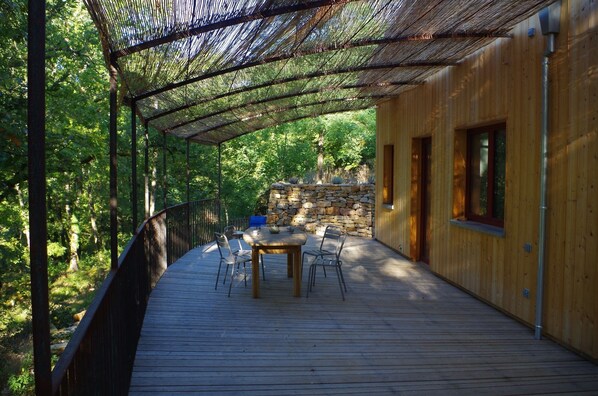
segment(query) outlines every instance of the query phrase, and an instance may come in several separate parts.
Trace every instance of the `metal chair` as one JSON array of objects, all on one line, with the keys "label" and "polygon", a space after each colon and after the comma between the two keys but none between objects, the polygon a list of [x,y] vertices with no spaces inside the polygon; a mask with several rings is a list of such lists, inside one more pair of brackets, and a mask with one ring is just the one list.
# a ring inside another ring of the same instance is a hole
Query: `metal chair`
[{"label": "metal chair", "polygon": [[[320,257],[330,256],[334,256],[338,242],[342,235],[342,232],[340,228],[336,226],[329,225],[325,229],[320,245],[318,249],[308,249],[303,252],[302,256],[301,275],[303,272],[303,267],[307,256],[313,256],[315,260]],[[325,269],[324,272],[326,274]]]},{"label": "metal chair", "polygon": [[[236,239],[238,244],[238,248],[237,251],[240,252],[247,252],[247,250],[244,250],[241,243],[242,234],[237,233],[237,228],[233,225],[227,225],[223,230],[223,234],[228,238],[229,242],[234,239]],[[240,253],[243,254],[245,253]]]},{"label": "metal chair", "polygon": [[235,271],[238,271],[240,264],[243,264],[244,272],[244,277],[245,287],[247,284],[247,280],[246,263],[252,260],[251,254],[238,254],[238,252],[233,252],[231,248],[227,236],[220,233],[215,233],[216,241],[220,255],[220,259],[215,287],[216,291],[222,264],[226,264],[226,268],[223,283],[224,285],[226,281],[226,273],[230,265],[231,268],[228,296],[230,297]]},{"label": "metal chair", "polygon": [[326,256],[319,256],[313,261],[309,268],[306,298],[308,297],[310,292],[315,284],[316,270],[318,266],[322,267],[325,271],[325,268],[334,268],[336,272],[339,285],[343,301],[345,300],[344,292],[347,291],[346,285],[342,271],[342,261],[340,258],[346,239],[346,235],[341,235],[338,240],[336,251],[334,253],[334,257]]},{"label": "metal chair", "polygon": [[[238,244],[238,249],[233,251],[234,254],[241,255],[251,255],[252,253],[251,249],[243,249],[242,242],[241,244],[242,234],[237,233],[237,228],[233,225],[229,225],[224,228],[223,233],[228,239],[230,244],[231,239],[236,239]],[[265,275],[265,268],[264,264],[263,255],[260,254],[259,259],[261,264],[262,270],[262,276],[263,280],[266,280]]]}]

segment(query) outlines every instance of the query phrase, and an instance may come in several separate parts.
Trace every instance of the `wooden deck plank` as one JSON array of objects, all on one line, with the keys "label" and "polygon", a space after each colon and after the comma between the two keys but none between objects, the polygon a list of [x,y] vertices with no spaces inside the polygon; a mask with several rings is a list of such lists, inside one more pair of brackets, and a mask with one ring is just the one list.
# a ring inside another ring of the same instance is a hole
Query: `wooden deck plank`
[{"label": "wooden deck plank", "polygon": [[391,394],[451,395],[508,394],[598,394],[598,367],[548,340],[535,341],[531,330],[434,276],[424,267],[407,261],[375,241],[351,238],[347,243],[344,268],[348,291],[346,301],[342,301],[335,275],[319,276],[309,298],[294,298],[292,279],[287,278],[285,256],[265,256],[267,281],[261,283],[261,299],[252,299],[250,281],[246,289],[241,282],[234,286],[231,297],[227,299],[228,283],[214,291],[218,252],[205,246],[194,250],[168,269],[151,296],[140,339],[130,386],[130,395],[155,394],[281,395]]}]

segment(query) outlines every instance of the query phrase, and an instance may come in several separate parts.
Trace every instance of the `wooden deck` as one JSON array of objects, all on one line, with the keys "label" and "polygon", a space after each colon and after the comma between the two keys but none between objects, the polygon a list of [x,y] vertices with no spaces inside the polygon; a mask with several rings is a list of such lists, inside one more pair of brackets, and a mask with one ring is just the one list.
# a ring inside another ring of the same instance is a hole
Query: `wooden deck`
[{"label": "wooden deck", "polygon": [[261,283],[262,299],[251,299],[251,286],[236,285],[228,299],[226,286],[214,289],[218,252],[209,247],[195,249],[169,268],[152,294],[139,343],[130,389],[130,395],[146,394],[288,395],[405,394],[433,395],[598,394],[598,367],[548,340],[535,341],[531,330],[434,276],[420,265],[409,262],[375,241],[350,238],[346,244],[344,271],[349,290],[343,303],[334,274],[318,277],[315,289],[306,300],[304,284],[302,298],[292,298],[292,279],[286,278],[285,256],[265,256],[267,281]]}]

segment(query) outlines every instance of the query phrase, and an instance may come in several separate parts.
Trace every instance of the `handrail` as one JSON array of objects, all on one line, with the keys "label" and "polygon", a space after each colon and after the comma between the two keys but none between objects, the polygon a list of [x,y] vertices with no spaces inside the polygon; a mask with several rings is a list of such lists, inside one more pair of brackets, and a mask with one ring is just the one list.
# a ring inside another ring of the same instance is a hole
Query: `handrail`
[{"label": "handrail", "polygon": [[219,223],[217,200],[209,199],[200,201],[190,202],[168,208],[147,219],[138,229],[137,235],[132,238],[124,249],[118,260],[118,268],[109,272],[52,372],[52,391],[54,395],[89,394],[127,394],[138,340],[151,291],[167,267],[195,246],[209,242]]}]

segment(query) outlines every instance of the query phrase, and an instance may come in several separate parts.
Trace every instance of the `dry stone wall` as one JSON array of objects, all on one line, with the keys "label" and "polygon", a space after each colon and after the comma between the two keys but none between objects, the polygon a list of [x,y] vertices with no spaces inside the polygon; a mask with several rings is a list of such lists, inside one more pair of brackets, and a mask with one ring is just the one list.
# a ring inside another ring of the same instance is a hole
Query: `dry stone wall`
[{"label": "dry stone wall", "polygon": [[349,235],[372,238],[373,234],[373,228],[375,193],[374,184],[344,184],[294,184],[278,183],[271,186],[268,205],[268,224],[303,226],[309,232],[322,232],[327,225],[336,225]]}]

